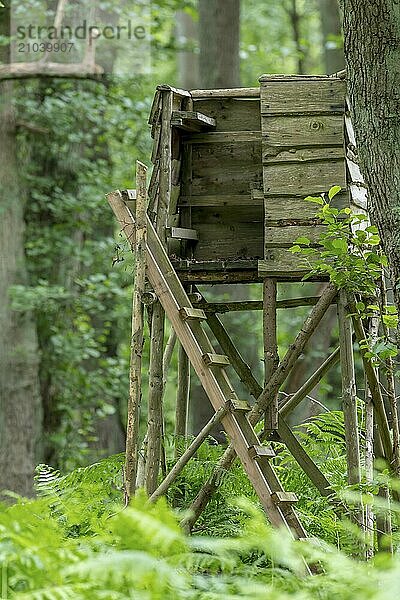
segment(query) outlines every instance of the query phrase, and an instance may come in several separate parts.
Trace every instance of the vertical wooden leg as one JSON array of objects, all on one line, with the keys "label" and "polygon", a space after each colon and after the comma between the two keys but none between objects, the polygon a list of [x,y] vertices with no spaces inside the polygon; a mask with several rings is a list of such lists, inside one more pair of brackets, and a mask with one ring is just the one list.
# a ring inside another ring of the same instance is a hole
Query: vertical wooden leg
[{"label": "vertical wooden leg", "polygon": [[[366,483],[371,483],[373,479],[374,447],[373,448],[374,428],[374,411],[372,397],[367,386],[366,377],[365,379],[366,392],[365,417],[365,471]],[[365,527],[366,549],[366,558],[367,560],[373,557],[374,553],[374,514],[372,505],[367,503],[365,507]]]},{"label": "vertical wooden leg", "polygon": [[178,382],[176,407],[175,426],[175,458],[179,458],[179,443],[186,434],[187,428],[187,416],[190,385],[190,365],[189,360],[181,344],[179,344],[178,359]]},{"label": "vertical wooden leg", "polygon": [[126,453],[124,473],[125,477],[125,502],[128,503],[129,499],[135,492],[139,447],[139,424],[141,397],[141,375],[143,340],[144,314],[141,298],[145,288],[146,256],[146,177],[147,167],[141,163],[137,161],[137,175],[136,180],[137,192],[135,232],[136,236],[135,243],[135,250],[136,256],[134,278],[134,285],[132,307],[132,318],[130,360],[129,398],[127,416]]},{"label": "vertical wooden leg", "polygon": [[[276,305],[277,289],[276,280],[268,278],[264,280],[263,289],[263,329],[264,351],[264,381],[266,386],[279,363],[277,343],[277,317]],[[265,413],[264,420],[264,428],[266,432],[271,431],[278,430],[278,393],[276,393],[272,401],[269,405]]]},{"label": "vertical wooden leg", "polygon": [[342,397],[345,429],[348,483],[353,486],[361,481],[360,465],[359,436],[357,416],[356,387],[352,337],[352,329],[351,322],[347,315],[347,297],[345,291],[339,291],[338,306],[339,330],[340,350],[340,356],[342,379]]},{"label": "vertical wooden leg", "polygon": [[158,476],[160,464],[161,442],[163,429],[162,424],[162,406],[163,384],[163,351],[165,315],[161,305],[158,301],[153,307],[151,334],[150,361],[149,372],[149,386],[148,409],[147,452],[146,475],[145,481],[147,494],[151,495],[158,486]]}]

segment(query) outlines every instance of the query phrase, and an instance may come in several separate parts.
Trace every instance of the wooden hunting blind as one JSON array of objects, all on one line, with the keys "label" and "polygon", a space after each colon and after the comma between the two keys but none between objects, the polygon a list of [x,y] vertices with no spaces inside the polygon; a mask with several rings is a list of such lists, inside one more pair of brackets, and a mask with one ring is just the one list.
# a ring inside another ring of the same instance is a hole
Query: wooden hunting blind
[{"label": "wooden hunting blind", "polygon": [[[335,207],[355,207],[355,212],[367,211],[367,192],[358,166],[355,138],[346,102],[346,83],[336,76],[261,76],[259,88],[185,91],[162,85],[157,88],[149,121],[154,142],[151,159],[153,170],[147,187],[145,165],[137,163],[137,189],[110,193],[107,198],[136,256],[135,268],[126,465],[125,469],[127,498],[142,484],[153,500],[165,494],[215,425],[223,427],[231,443],[214,472],[193,501],[186,525],[189,530],[203,509],[222,475],[238,455],[272,524],[288,528],[297,539],[307,536],[295,510],[296,496],[284,490],[275,472],[273,439],[284,443],[321,494],[329,498],[334,496],[329,480],[308,454],[286,421],[287,414],[307,396],[332,366],[341,361],[342,397],[346,437],[348,479],[353,485],[360,482],[359,430],[353,350],[352,327],[358,341],[366,338],[363,321],[355,314],[354,299],[329,283],[318,297],[277,300],[277,285],[283,281],[299,281],[309,269],[298,256],[288,251],[297,237],[305,236],[317,245],[323,226],[315,217],[315,205],[303,201],[306,196],[324,193],[337,184],[343,189],[333,200]],[[191,364],[210,401],[215,413],[182,454],[176,453],[177,462],[168,473],[163,455],[163,387],[176,338],[179,342],[178,379],[175,434],[185,438]],[[279,392],[329,306],[337,304],[340,346],[321,363],[309,379],[289,398],[280,399]],[[264,386],[257,381],[217,314],[222,312],[251,309],[262,310],[265,372]],[[377,372],[360,349],[369,391],[369,435],[375,434],[375,447],[390,463],[393,459],[392,435]],[[195,285],[218,283],[263,283],[263,300],[250,302],[209,303]],[[148,305],[151,324],[147,437],[141,453],[139,435],[144,305]],[[277,308],[290,308],[311,305],[310,314],[284,356],[279,358],[277,344]],[[248,398],[239,398],[231,379],[233,369],[246,388]],[[170,339],[164,344],[164,319],[166,315],[171,325]],[[253,427],[264,418],[264,432],[258,436]],[[220,346],[217,352],[209,335],[209,329]],[[160,484],[158,476],[161,462],[164,477]],[[145,454],[144,466],[137,466]],[[345,315],[350,311],[353,323]]]},{"label": "wooden hunting blind", "polygon": [[[316,206],[303,201],[305,197],[326,192],[334,185],[342,186],[342,191],[333,202],[339,207],[349,206],[350,202],[346,171],[345,136],[345,82],[340,78],[313,76],[262,76],[259,88],[197,91],[191,92],[160,86],[154,100],[150,120],[154,142],[152,160],[154,166],[149,190],[150,210],[157,215],[159,202],[166,203],[168,247],[173,264],[184,282],[216,282],[259,281],[267,275],[283,280],[301,278],[306,271],[303,260],[288,251],[297,237],[304,236],[317,243],[322,227],[315,218]],[[163,167],[171,170],[171,183],[165,199],[158,198],[160,171]],[[162,144],[167,129],[170,139],[170,155],[165,156]],[[171,105],[169,120],[162,118],[162,106]]]}]

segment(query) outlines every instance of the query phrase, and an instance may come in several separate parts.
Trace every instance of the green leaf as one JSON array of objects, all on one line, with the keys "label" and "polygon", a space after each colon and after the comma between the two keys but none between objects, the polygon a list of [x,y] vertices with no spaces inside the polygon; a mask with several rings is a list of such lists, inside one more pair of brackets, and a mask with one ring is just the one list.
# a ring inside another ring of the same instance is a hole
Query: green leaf
[{"label": "green leaf", "polygon": [[330,201],[331,200],[342,190],[341,186],[334,186],[332,187],[331,187],[328,193],[328,197]]},{"label": "green leaf", "polygon": [[310,243],[310,239],[306,237],[299,237],[293,242],[296,244],[300,245],[304,245],[308,246]]},{"label": "green leaf", "polygon": [[288,250],[292,253],[300,253],[302,249],[301,248],[299,245],[295,245],[293,246]]},{"label": "green leaf", "polygon": [[332,245],[335,249],[340,251],[341,252],[347,252],[348,248],[348,245],[346,240],[340,238],[338,239],[333,240]]},{"label": "green leaf", "polygon": [[309,196],[305,198],[305,202],[306,201],[320,205],[324,205],[324,201],[322,197],[321,196],[317,197],[315,197]]}]

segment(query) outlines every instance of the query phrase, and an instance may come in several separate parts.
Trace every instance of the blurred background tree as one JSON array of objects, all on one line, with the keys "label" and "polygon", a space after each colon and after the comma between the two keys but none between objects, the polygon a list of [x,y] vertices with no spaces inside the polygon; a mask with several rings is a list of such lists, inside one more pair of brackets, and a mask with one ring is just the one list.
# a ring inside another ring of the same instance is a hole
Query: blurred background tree
[{"label": "blurred background tree", "polygon": [[[151,145],[147,119],[155,87],[164,82],[187,88],[202,87],[256,86],[261,73],[327,73],[342,67],[341,37],[337,1],[313,0],[198,0],[160,0],[152,3],[152,74],[127,77],[108,75],[97,81],[42,78],[1,84],[0,124],[3,137],[1,153],[0,230],[1,263],[0,280],[0,455],[6,457],[0,470],[0,487],[30,494],[33,468],[37,462],[45,461],[57,468],[70,469],[124,449],[125,410],[128,387],[129,321],[133,261],[122,238],[115,238],[114,221],[103,196],[110,189],[133,187],[135,158],[148,162]],[[225,320],[244,347],[244,354],[258,377],[262,380],[262,325],[259,313],[228,315]],[[279,315],[279,348],[283,353],[305,312],[300,309]],[[295,387],[318,356],[326,353],[333,340],[326,335],[299,364],[298,380],[287,384]],[[176,383],[176,358],[175,354],[165,396],[167,433],[171,433]],[[319,388],[318,399],[333,406],[340,404],[335,378]],[[7,62],[7,13],[1,11],[2,62]],[[300,284],[286,286],[281,295],[302,295],[313,287]],[[258,285],[244,291],[254,299],[262,296]],[[107,69],[112,72],[113,55]]]}]

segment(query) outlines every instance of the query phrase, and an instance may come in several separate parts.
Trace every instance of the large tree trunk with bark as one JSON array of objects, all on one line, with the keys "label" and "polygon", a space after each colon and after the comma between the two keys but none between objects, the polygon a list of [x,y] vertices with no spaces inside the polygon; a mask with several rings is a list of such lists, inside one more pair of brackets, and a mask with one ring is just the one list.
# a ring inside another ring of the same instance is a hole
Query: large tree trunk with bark
[{"label": "large tree trunk with bark", "polygon": [[[15,117],[13,107],[13,89],[15,84],[11,82],[1,82],[0,88],[0,355],[0,490],[9,489],[24,495],[30,495],[32,491],[34,469],[41,456],[41,439],[42,417],[38,372],[39,355],[35,322],[31,312],[16,312],[11,308],[10,287],[17,284],[26,284],[27,278],[24,250],[24,205],[18,182],[19,178],[16,157],[16,136]],[[0,13],[0,34],[8,35],[8,12],[2,9]],[[2,57],[3,63],[7,61],[7,49],[3,48]]]},{"label": "large tree trunk with bark", "polygon": [[400,313],[400,93],[400,3],[396,0],[343,0],[344,18],[345,51],[348,79],[348,90],[350,98],[361,166],[370,194],[370,210],[372,218],[379,228],[384,250],[389,258],[395,301]]}]

